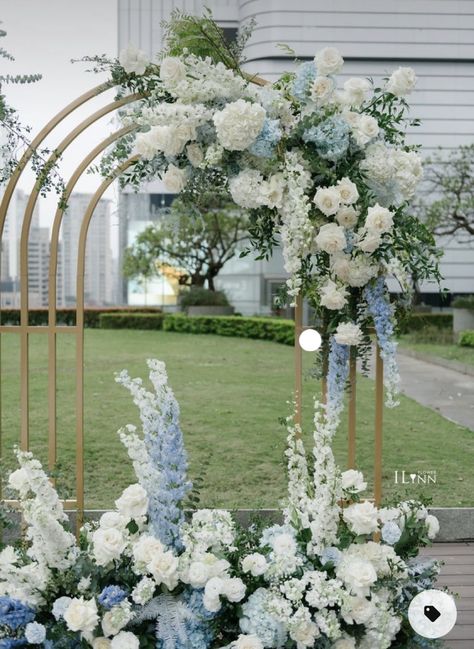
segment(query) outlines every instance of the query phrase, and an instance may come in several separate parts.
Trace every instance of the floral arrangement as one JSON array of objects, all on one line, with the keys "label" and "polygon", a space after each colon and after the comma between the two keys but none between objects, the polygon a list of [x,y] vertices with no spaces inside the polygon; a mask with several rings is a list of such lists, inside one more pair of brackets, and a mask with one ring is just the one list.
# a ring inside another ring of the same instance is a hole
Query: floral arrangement
[{"label": "floral arrangement", "polygon": [[[203,648],[231,645],[237,649],[262,649],[266,647],[334,647],[338,649],[403,647],[412,634],[406,622],[408,604],[415,593],[430,586],[438,573],[436,562],[416,560],[417,548],[436,536],[439,522],[419,503],[409,501],[393,508],[376,509],[370,501],[360,502],[360,495],[366,486],[360,473],[351,469],[340,475],[335,467],[330,445],[321,437],[317,413],[313,467],[305,454],[298,427],[288,418],[288,451],[289,490],[283,524],[240,530],[228,511],[199,509],[186,521],[183,504],[192,486],[186,476],[187,462],[179,420],[179,406],[168,384],[165,364],[151,359],[148,363],[153,391],[146,390],[140,378],[132,379],[125,370],[116,380],[129,390],[140,412],[142,434],[130,424],[118,432],[136,471],[137,480],[116,501],[116,510],[103,514],[98,522],[85,523],[78,542],[67,528],[67,519],[56,492],[38,461],[30,453],[17,451],[20,468],[9,475],[9,487],[17,493],[26,528],[25,540],[17,547],[9,546],[0,551],[0,648],[5,649],[24,646],[51,648],[135,649],[157,647],[166,649]],[[425,641],[415,638],[413,646],[428,647]],[[380,534],[380,542],[373,541],[373,534]],[[323,482],[332,486],[324,491]]]}]

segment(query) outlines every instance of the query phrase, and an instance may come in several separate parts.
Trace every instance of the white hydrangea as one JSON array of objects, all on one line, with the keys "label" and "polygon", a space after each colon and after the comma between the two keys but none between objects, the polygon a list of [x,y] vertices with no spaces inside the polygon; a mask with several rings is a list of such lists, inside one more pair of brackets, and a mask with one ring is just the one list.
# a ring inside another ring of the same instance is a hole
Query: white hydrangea
[{"label": "white hydrangea", "polygon": [[347,302],[347,298],[348,294],[347,289],[343,286],[338,286],[333,280],[329,279],[319,288],[320,299],[321,305],[331,310],[339,310],[343,308]]},{"label": "white hydrangea", "polygon": [[124,599],[120,604],[113,606],[110,610],[105,612],[102,618],[101,624],[102,630],[105,636],[113,636],[117,634],[129,623],[133,616],[131,603]]},{"label": "white hydrangea", "polygon": [[243,99],[238,100],[230,103],[222,110],[215,113],[213,117],[213,121],[216,128],[217,136],[220,143],[225,149],[233,151],[241,151],[249,147],[255,140],[262,129],[266,114],[265,109],[260,105],[256,103],[252,103]]},{"label": "white hydrangea", "polygon": [[131,632],[126,631],[122,631],[111,640],[110,649],[139,649],[140,644],[139,639],[136,635]]},{"label": "white hydrangea", "polygon": [[156,582],[152,579],[148,577],[143,577],[138,583],[133,590],[131,594],[132,600],[137,604],[142,606],[152,599],[156,588]]},{"label": "white hydrangea", "polygon": [[337,343],[343,345],[347,345],[356,346],[362,343],[362,332],[361,328],[357,324],[349,322],[339,323],[335,332],[334,337]]},{"label": "white hydrangea", "polygon": [[183,525],[182,532],[182,538],[184,546],[188,551],[193,553],[198,552],[203,553],[210,549],[213,551],[218,551],[223,549],[234,550],[236,534],[235,524],[230,513],[224,510],[201,509],[194,513],[190,522]]},{"label": "white hydrangea", "polygon": [[248,208],[257,208],[263,204],[262,189],[262,184],[264,179],[261,173],[255,169],[245,169],[229,179],[229,189],[234,202],[241,207]]}]

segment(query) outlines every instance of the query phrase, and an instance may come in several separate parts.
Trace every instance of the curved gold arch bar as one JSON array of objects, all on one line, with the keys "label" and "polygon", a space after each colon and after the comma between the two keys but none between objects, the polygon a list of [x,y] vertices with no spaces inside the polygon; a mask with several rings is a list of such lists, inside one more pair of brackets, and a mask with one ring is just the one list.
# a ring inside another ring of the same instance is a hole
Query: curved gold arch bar
[{"label": "curved gold arch bar", "polygon": [[[21,439],[20,443],[23,450],[27,450],[29,446],[29,410],[28,406],[29,384],[29,365],[28,350],[29,344],[28,335],[28,315],[29,297],[28,285],[29,281],[28,262],[28,241],[33,212],[40,192],[40,187],[37,181],[30,194],[23,219],[20,243],[20,324],[22,328],[20,334],[20,363],[21,381],[20,396],[21,410],[20,421]],[[61,142],[46,162],[46,166],[56,161],[75,139],[91,125],[104,116],[125,105],[141,98],[140,94],[134,94],[112,102],[100,108],[75,127]]]},{"label": "curved gold arch bar", "polygon": [[[57,338],[57,321],[56,317],[57,309],[56,305],[57,295],[57,271],[60,228],[63,219],[65,208],[60,205],[56,211],[51,233],[48,287],[49,304],[48,309],[48,418],[49,422],[48,443],[48,458],[49,468],[53,469],[57,460],[57,408],[56,404],[57,354],[56,342]],[[122,128],[110,135],[96,146],[81,162],[71,176],[64,190],[62,203],[66,203],[79,179],[96,157],[112,143],[136,129],[137,125],[131,125]]]},{"label": "curved gold arch bar", "polygon": [[10,179],[5,190],[0,207],[0,239],[2,235],[7,212],[12,196],[20,177],[37,148],[54,129],[57,125],[76,109],[91,99],[112,88],[115,84],[111,82],[105,82],[91,89],[70,103],[53,117],[43,128],[33,140],[28,148],[23,154]]},{"label": "curved gold arch bar", "polygon": [[139,155],[130,158],[116,169],[113,174],[106,178],[96,191],[89,203],[82,222],[79,238],[76,284],[76,421],[76,487],[77,509],[77,523],[78,529],[82,522],[84,507],[84,284],[86,247],[88,230],[96,206],[109,186],[127,169],[139,160]]}]

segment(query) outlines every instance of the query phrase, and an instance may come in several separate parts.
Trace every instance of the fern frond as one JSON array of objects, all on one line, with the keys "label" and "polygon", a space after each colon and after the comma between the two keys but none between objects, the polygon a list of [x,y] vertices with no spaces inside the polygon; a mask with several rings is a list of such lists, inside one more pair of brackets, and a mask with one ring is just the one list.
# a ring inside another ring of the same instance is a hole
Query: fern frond
[{"label": "fern frond", "polygon": [[140,610],[133,620],[133,624],[136,625],[145,621],[156,620],[156,637],[162,644],[164,649],[175,649],[177,643],[186,644],[187,638],[187,624],[196,620],[196,616],[186,605],[182,600],[169,594],[162,594],[154,598]]}]

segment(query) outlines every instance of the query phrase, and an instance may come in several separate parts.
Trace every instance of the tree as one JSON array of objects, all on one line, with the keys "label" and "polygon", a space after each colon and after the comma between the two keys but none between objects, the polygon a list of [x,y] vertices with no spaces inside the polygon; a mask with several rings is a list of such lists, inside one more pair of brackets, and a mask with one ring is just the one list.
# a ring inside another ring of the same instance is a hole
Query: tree
[{"label": "tree", "polygon": [[248,218],[246,213],[218,196],[207,197],[203,204],[207,207],[202,209],[192,208],[180,200],[175,200],[168,214],[164,213],[157,224],[149,227],[139,234],[135,242],[125,253],[123,271],[125,276],[131,278],[139,278],[147,282],[151,276],[160,274],[160,265],[165,264],[184,271],[179,279],[179,284],[201,287],[205,285],[211,290],[215,290],[214,280],[227,262],[235,256],[239,245],[248,237]]},{"label": "tree", "polygon": [[474,234],[474,144],[463,146],[453,151],[447,160],[442,158],[441,154],[437,154],[434,158],[427,160],[425,167],[425,175],[428,187],[429,195],[435,197],[430,203],[420,205],[423,219],[436,235],[452,235],[460,233]]}]

